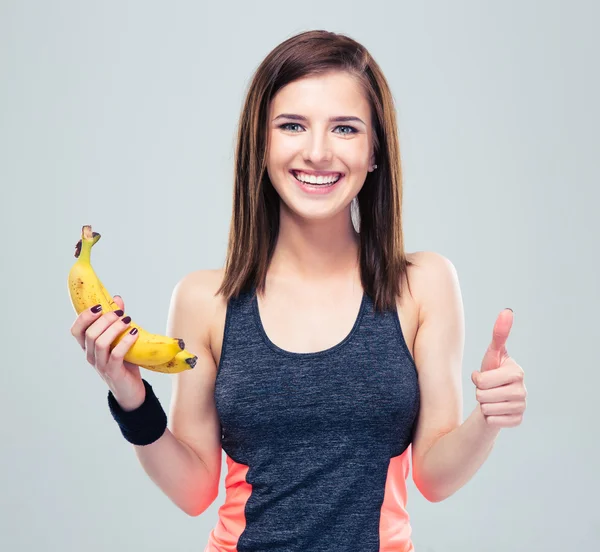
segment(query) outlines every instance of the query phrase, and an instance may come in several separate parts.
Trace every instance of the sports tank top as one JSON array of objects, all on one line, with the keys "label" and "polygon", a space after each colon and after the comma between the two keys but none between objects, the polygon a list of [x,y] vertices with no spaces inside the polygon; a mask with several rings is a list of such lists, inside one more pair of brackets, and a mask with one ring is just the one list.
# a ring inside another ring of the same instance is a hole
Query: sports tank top
[{"label": "sports tank top", "polygon": [[221,355],[215,383],[215,400],[221,426],[221,444],[226,454],[225,501],[218,511],[218,521],[210,533],[205,552],[343,552],[413,552],[407,502],[406,481],[409,471],[409,453],[420,402],[417,370],[404,338],[396,309],[380,313],[374,312],[372,299],[364,292],[358,314],[350,333],[336,345],[318,352],[303,353],[287,351],[272,343],[262,326],[255,287],[228,302]]}]

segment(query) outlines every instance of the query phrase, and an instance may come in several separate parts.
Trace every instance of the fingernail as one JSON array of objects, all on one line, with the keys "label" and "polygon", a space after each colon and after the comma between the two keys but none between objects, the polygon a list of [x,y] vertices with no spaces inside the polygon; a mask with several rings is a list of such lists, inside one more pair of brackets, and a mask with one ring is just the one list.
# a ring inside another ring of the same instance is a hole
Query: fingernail
[{"label": "fingernail", "polygon": [[102,310],[102,306],[99,304],[97,305],[96,305],[91,308],[91,312],[96,313],[100,312]]},{"label": "fingernail", "polygon": [[131,329],[129,333],[132,335],[135,335],[138,331],[138,329],[134,327],[134,328]]},{"label": "fingernail", "polygon": [[128,316],[122,319],[122,321],[123,323],[128,324],[131,322],[131,318],[132,317]]},{"label": "fingernail", "polygon": [[124,313],[124,311],[120,309],[113,312],[119,317],[123,315]]},{"label": "fingernail", "polygon": [[115,295],[114,294],[113,299],[117,297],[121,298],[121,296],[119,295]]},{"label": "fingernail", "polygon": [[512,310],[510,311],[514,313],[513,309],[511,308],[509,308],[507,307],[508,310]]}]

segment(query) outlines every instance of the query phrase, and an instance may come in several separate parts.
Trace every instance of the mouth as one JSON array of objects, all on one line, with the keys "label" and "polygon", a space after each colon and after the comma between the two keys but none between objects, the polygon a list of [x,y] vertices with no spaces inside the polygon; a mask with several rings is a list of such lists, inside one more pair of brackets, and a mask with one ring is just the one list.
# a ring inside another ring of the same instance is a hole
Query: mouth
[{"label": "mouth", "polygon": [[307,186],[322,187],[330,187],[336,184],[344,175],[344,173],[336,172],[322,172],[316,171],[308,173],[291,169],[290,172],[297,181]]}]

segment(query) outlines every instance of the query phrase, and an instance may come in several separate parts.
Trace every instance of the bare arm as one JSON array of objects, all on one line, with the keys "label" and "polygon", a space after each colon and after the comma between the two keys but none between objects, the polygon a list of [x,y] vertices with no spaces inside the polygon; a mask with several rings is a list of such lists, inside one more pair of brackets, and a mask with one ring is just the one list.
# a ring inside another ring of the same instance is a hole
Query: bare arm
[{"label": "bare arm", "polygon": [[137,456],[145,471],[152,480],[179,508],[191,516],[197,516],[207,509],[215,499],[218,493],[218,485],[215,491],[213,480],[205,465],[191,448],[183,442],[178,440],[167,427],[163,436],[150,445],[142,446],[133,445]]},{"label": "bare arm", "polygon": [[169,417],[169,426],[159,440],[145,446],[133,445],[139,461],[150,478],[178,507],[192,517],[203,513],[217,497],[221,466],[220,425],[214,402],[214,375],[216,370],[209,344],[209,322],[214,308],[211,285],[215,278],[207,271],[198,271],[183,278],[174,289],[170,303],[167,335],[184,339],[187,350],[198,356],[195,368],[172,376],[173,392]]},{"label": "bare arm", "polygon": [[420,260],[419,276],[416,280],[420,295],[419,327],[415,341],[415,361],[418,368],[421,399],[421,406],[412,449],[413,480],[424,497],[430,501],[439,501],[446,497],[446,462],[442,459],[433,463],[428,453],[440,439],[460,426],[462,422],[462,403],[463,397],[461,378],[464,344],[464,317],[461,292],[455,268],[449,260],[435,252],[422,252]]}]

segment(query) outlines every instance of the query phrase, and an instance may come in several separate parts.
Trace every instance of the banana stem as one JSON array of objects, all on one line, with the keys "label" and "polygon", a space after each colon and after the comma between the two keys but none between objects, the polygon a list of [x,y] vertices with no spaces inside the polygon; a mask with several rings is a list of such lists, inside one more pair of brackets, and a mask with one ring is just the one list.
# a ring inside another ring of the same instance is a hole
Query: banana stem
[{"label": "banana stem", "polygon": [[84,225],[82,228],[82,238],[77,242],[74,255],[77,258],[82,262],[86,262],[89,263],[91,258],[91,249],[100,238],[100,234],[96,232],[92,232],[91,225]]}]

